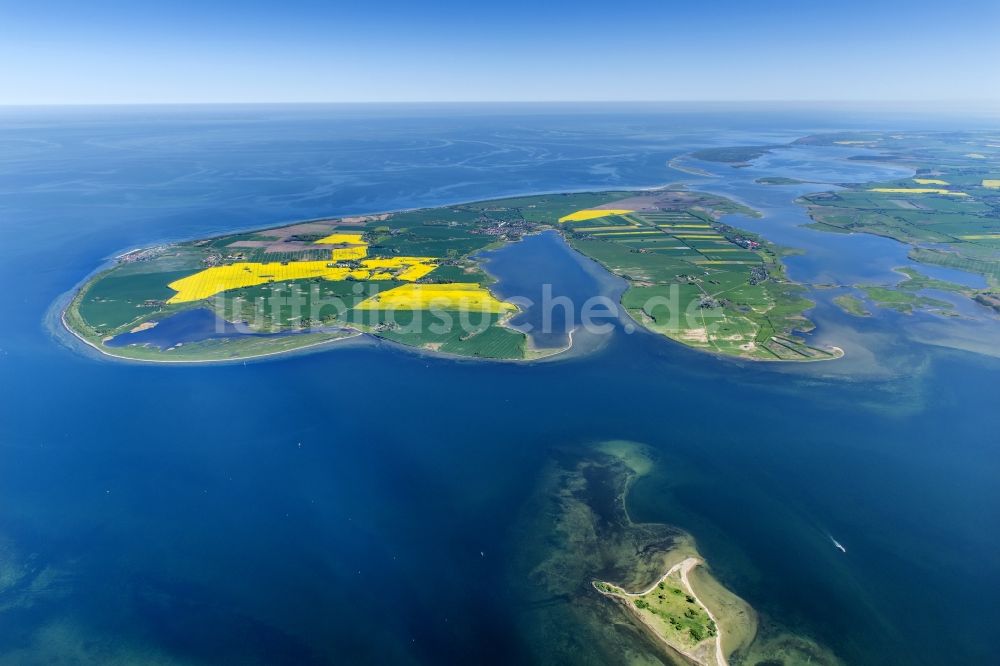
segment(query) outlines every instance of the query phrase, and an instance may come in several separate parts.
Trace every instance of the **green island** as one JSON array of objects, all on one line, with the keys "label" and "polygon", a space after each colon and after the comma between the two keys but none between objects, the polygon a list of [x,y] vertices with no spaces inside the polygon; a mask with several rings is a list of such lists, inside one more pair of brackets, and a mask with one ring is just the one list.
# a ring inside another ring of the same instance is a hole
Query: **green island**
[{"label": "green island", "polygon": [[668,572],[645,592],[631,593],[613,584],[601,581],[594,581],[595,589],[621,603],[655,635],[667,645],[700,664],[719,666],[727,662],[717,624],[711,612],[698,598],[688,576],[692,568],[702,563],[698,558],[690,557],[672,566]]},{"label": "green island", "polygon": [[725,163],[737,168],[749,166],[752,161],[768,153],[775,146],[734,146],[730,147],[716,147],[703,149],[690,153],[690,157],[703,161]]},{"label": "green island", "polygon": [[[955,308],[951,302],[922,294],[923,290],[934,290],[947,293],[953,293],[977,300],[983,305],[990,307],[997,307],[989,302],[982,302],[989,296],[978,290],[959,284],[926,276],[909,267],[898,267],[895,271],[904,276],[903,280],[892,286],[873,284],[858,284],[854,286],[868,301],[879,307],[890,309],[906,314],[911,314],[919,310],[936,314],[955,316]],[[856,316],[869,316],[872,314],[866,309],[865,301],[853,295],[841,295],[832,300],[845,311]]]},{"label": "green island", "polygon": [[728,223],[725,216],[755,212],[720,196],[673,188],[634,192],[602,192],[538,195],[372,215],[310,220],[272,228],[134,250],[116,257],[112,265],[90,277],[75,293],[61,316],[66,327],[88,345],[108,355],[134,360],[180,362],[236,360],[295,351],[365,334],[436,353],[502,360],[537,359],[563,350],[535,348],[530,338],[509,324],[519,308],[496,297],[490,287],[496,280],[483,269],[482,253],[545,230],[557,230],[573,249],[629,282],[621,305],[640,325],[685,345],[708,352],[756,360],[807,361],[834,359],[843,354],[839,349],[811,347],[800,335],[813,327],[804,314],[814,304],[803,296],[805,289],[786,278],[780,247]]},{"label": "green island", "polygon": [[772,177],[763,177],[755,179],[754,183],[765,185],[795,185],[808,183],[810,181],[805,181],[794,178],[776,176]]},{"label": "green island", "polygon": [[710,666],[771,663],[829,665],[840,664],[836,656],[808,636],[796,633],[759,616],[750,605],[715,579],[689,534],[668,524],[635,522],[628,513],[628,495],[635,483],[655,473],[659,466],[655,453],[640,443],[615,439],[577,449],[555,451],[532,498],[524,509],[524,525],[517,531],[532,538],[520,544],[511,585],[524,597],[524,631],[540,637],[561,636],[565,639],[531,642],[539,647],[538,662],[571,664],[585,646],[596,654],[596,664],[642,664],[665,663]]},{"label": "green island", "polygon": [[871,312],[866,309],[864,301],[852,295],[846,294],[837,296],[833,300],[836,305],[849,314],[860,317],[864,317],[871,316]]},{"label": "green island", "polygon": [[871,301],[880,307],[891,309],[906,314],[911,314],[918,309],[940,313],[950,312],[954,309],[949,302],[899,289],[890,288],[879,285],[859,285],[858,287],[867,297]]}]

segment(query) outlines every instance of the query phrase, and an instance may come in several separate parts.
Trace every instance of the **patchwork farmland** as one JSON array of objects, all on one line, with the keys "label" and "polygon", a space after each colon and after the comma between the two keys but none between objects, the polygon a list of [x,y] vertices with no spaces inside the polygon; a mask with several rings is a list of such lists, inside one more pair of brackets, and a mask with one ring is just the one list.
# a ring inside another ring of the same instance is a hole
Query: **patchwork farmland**
[{"label": "patchwork farmland", "polygon": [[[489,289],[493,279],[483,271],[478,253],[545,229],[557,228],[573,247],[630,282],[622,304],[642,326],[692,347],[723,354],[769,360],[815,360],[835,357],[838,351],[813,348],[794,332],[811,326],[801,314],[811,305],[786,278],[775,250],[761,240],[720,221],[727,214],[753,212],[721,197],[683,190],[663,190],[652,192],[610,192],[540,195],[351,218],[312,221],[126,253],[113,266],[84,285],[65,314],[68,325],[91,345],[119,356],[139,358],[216,359],[224,348],[233,359],[251,342],[254,353],[272,344],[285,350],[296,346],[286,338],[308,332],[311,340],[364,333],[423,349],[476,357],[514,359],[538,356],[522,332],[507,325],[518,308],[495,297]],[[233,334],[227,347],[215,337],[182,339],[164,344],[149,330],[167,331],[181,312],[203,309],[257,337]],[[477,322],[452,331],[432,326],[435,311],[479,316]]]}]

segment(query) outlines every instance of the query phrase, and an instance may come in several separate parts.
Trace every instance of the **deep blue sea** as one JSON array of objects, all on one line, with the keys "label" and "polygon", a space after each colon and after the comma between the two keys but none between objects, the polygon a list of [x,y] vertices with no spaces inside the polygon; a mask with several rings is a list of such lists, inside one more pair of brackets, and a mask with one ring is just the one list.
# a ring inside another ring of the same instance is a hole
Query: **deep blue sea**
[{"label": "deep blue sea", "polygon": [[[792,277],[808,281],[878,279],[906,261],[904,248],[884,238],[828,235],[806,229],[793,197],[814,186],[766,187],[752,182],[762,175],[793,175],[840,183],[894,172],[844,159],[845,150],[777,151],[747,170],[708,164],[716,179],[671,170],[669,160],[697,147],[786,142],[815,131],[843,129],[938,129],[988,125],[987,121],[801,108],[786,110],[639,106],[263,107],[0,109],[0,663],[523,663],[545,652],[519,632],[520,592],[511,581],[510,563],[521,548],[513,525],[553,449],[584,448],[601,439],[632,439],[652,446],[661,464],[633,488],[630,508],[636,520],[669,522],[691,532],[718,578],[772,620],[816,639],[852,665],[995,663],[1000,653],[1000,409],[1000,359],[969,351],[1000,343],[995,321],[945,322],[929,315],[852,318],[829,304],[833,293],[815,292],[816,339],[845,348],[843,361],[791,366],[721,360],[641,332],[614,331],[595,352],[531,365],[437,359],[380,343],[235,365],[165,367],[100,360],[68,347],[52,334],[50,306],[108,258],[126,249],[315,217],[435,205],[523,193],[653,186],[682,181],[737,198],[765,212],[762,219],[734,221],[807,253],[788,259]],[[536,289],[512,274],[519,261],[557,267],[556,290],[576,300],[599,288],[599,281],[551,234],[503,250],[490,265],[506,291]]]}]

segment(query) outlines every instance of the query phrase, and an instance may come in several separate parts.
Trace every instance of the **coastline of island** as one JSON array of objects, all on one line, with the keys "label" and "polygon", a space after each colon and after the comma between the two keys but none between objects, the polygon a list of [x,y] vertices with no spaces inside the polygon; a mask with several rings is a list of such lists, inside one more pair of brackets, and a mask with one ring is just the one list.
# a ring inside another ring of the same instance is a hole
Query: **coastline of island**
[{"label": "coastline of island", "polygon": [[[523,334],[505,324],[519,310],[495,298],[489,287],[496,280],[483,269],[479,253],[552,228],[579,254],[627,283],[619,303],[637,325],[704,352],[753,360],[808,361],[838,358],[842,350],[810,348],[796,333],[812,327],[803,314],[811,305],[785,276],[777,251],[767,241],[720,221],[726,215],[755,212],[722,197],[676,188],[535,195],[370,215],[317,219],[128,251],[76,288],[60,317],[61,324],[92,349],[121,360],[185,363],[241,361],[319,347],[366,334],[435,354],[506,361],[531,361],[559,356],[572,347],[536,350]],[[421,322],[403,326],[443,298],[445,311],[461,312],[467,302],[481,320],[472,331],[440,334]],[[165,332],[174,316],[200,309],[217,330],[198,339],[170,341]],[[308,305],[307,284],[315,301],[360,296],[342,311],[286,317],[282,303],[296,298]],[[669,295],[674,309],[684,310],[688,319],[663,324],[664,311],[648,304]],[[405,313],[403,324],[385,315],[394,307]],[[741,301],[715,294],[742,289]],[[784,319],[758,316],[777,307]]]}]

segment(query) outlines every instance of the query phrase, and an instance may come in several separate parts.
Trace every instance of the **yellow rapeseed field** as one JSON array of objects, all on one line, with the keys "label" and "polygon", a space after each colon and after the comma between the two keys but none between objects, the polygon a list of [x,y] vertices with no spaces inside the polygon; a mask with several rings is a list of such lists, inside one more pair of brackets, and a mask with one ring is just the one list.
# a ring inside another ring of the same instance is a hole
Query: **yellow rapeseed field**
[{"label": "yellow rapeseed field", "polygon": [[938,179],[922,178],[916,178],[912,179],[918,184],[925,185],[940,185],[945,186],[950,184],[949,182],[942,180]]},{"label": "yellow rapeseed field", "polygon": [[282,262],[265,263],[239,262],[229,265],[212,267],[170,283],[169,287],[178,292],[166,302],[171,303],[181,303],[204,299],[227,290],[273,282],[319,277],[329,280],[344,280],[351,270],[343,267],[331,267],[330,262],[324,261]]},{"label": "yellow rapeseed field", "polygon": [[882,193],[911,194],[936,194],[958,196],[969,196],[963,192],[955,192],[938,188],[873,188],[868,191]]},{"label": "yellow rapeseed field", "polygon": [[[406,281],[415,281],[430,273],[438,267],[433,258],[423,257],[399,256],[384,258],[371,258],[360,263],[362,267],[369,270],[382,269],[404,269],[397,274],[395,278]],[[373,271],[373,275],[378,274]],[[373,277],[369,279],[377,279]]]},{"label": "yellow rapeseed field", "polygon": [[350,246],[331,250],[331,259],[334,261],[343,261],[361,259],[367,256],[367,245],[363,245],[361,246]]},{"label": "yellow rapeseed field", "polygon": [[418,280],[434,270],[437,266],[435,264],[419,263],[415,263],[398,274],[398,279],[406,281],[414,281]]},{"label": "yellow rapeseed field", "polygon": [[978,235],[967,235],[959,236],[960,239],[965,240],[1000,240],[1000,234],[980,234]]},{"label": "yellow rapeseed field", "polygon": [[367,259],[359,262],[359,267],[353,268],[334,265],[328,261],[271,262],[267,263],[239,262],[229,265],[212,267],[173,282],[167,286],[178,292],[166,302],[179,303],[201,300],[228,290],[275,282],[315,278],[338,281],[350,278],[358,280],[384,280],[397,279],[405,281],[414,281],[428,274],[438,266],[431,257],[399,257]]},{"label": "yellow rapeseed field", "polygon": [[634,212],[633,210],[619,209],[584,209],[559,218],[559,223],[588,220],[607,216],[628,214]]},{"label": "yellow rapeseed field", "polygon": [[663,235],[664,232],[657,230],[642,230],[636,231],[631,231],[602,232],[593,234],[596,236],[605,237],[613,236],[636,235]]},{"label": "yellow rapeseed field", "polygon": [[613,231],[618,230],[638,229],[639,227],[635,225],[613,225],[611,226],[598,226],[588,227],[584,226],[578,227],[574,227],[574,231],[581,232]]},{"label": "yellow rapeseed field", "polygon": [[982,186],[986,188],[995,189],[1000,189],[1000,179],[984,179],[982,182]]},{"label": "yellow rapeseed field", "polygon": [[376,257],[364,260],[361,265],[366,268],[403,268],[411,266],[418,263],[433,263],[435,259],[426,257],[402,256],[397,256],[393,257]]},{"label": "yellow rapeseed field", "polygon": [[316,241],[317,244],[343,244],[366,245],[363,240],[363,233],[355,233],[337,232],[329,235]]},{"label": "yellow rapeseed field", "polygon": [[380,293],[358,304],[355,309],[364,310],[420,310],[431,309],[467,311],[499,314],[517,310],[513,304],[498,300],[486,289],[475,283],[453,283],[451,284],[407,284]]}]

